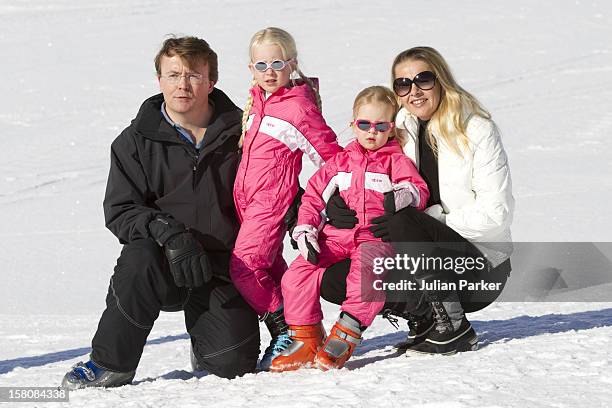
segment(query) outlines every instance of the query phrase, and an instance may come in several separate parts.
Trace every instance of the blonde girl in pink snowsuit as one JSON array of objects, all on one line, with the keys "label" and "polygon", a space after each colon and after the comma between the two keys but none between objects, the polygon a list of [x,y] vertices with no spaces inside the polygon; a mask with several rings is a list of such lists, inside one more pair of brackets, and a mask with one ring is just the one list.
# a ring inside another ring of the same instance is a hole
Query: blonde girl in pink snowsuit
[{"label": "blonde girl in pink snowsuit", "polygon": [[[271,371],[287,371],[314,364],[321,369],[341,368],[361,339],[361,334],[381,310],[385,301],[384,291],[371,291],[374,278],[372,272],[373,258],[394,256],[392,247],[374,237],[369,229],[371,219],[384,214],[383,199],[393,202],[384,204],[388,211],[396,211],[409,206],[422,210],[426,205],[429,195],[426,183],[420,176],[411,159],[406,156],[394,135],[394,121],[398,106],[394,93],[386,87],[376,86],[364,89],[357,97],[354,104],[352,126],[357,138],[312,176],[303,196],[293,237],[297,242],[301,253],[291,265],[282,280],[285,314],[293,344],[272,361]],[[341,315],[323,345],[324,330],[321,325],[323,316],[319,299],[322,274],[329,266],[347,258],[351,258],[351,267],[347,280],[347,298],[341,306]],[[325,222],[325,204],[336,190],[350,208],[355,210],[359,223],[352,229],[338,229]]]},{"label": "blonde girl in pink snowsuit", "polygon": [[280,283],[287,266],[282,256],[282,242],[286,229],[283,218],[295,197],[299,187],[298,177],[302,167],[302,157],[305,152],[318,168],[342,149],[337,142],[335,134],[322,117],[320,99],[315,84],[298,69],[296,44],[290,34],[279,28],[270,27],[256,33],[251,39],[249,67],[254,77],[253,84],[243,117],[242,156],[234,186],[234,201],[241,226],[230,261],[230,275],[236,287],[244,298],[265,322],[273,338],[260,363],[260,368],[267,369],[273,355],[283,350],[289,342],[283,315],[283,302]]}]

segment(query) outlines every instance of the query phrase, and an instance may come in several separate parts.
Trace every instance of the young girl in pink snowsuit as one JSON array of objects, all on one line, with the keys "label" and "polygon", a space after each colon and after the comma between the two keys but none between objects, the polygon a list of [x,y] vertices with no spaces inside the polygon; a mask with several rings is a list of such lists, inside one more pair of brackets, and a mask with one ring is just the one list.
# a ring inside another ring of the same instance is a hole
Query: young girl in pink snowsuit
[{"label": "young girl in pink snowsuit", "polygon": [[[392,201],[384,204],[388,211],[396,211],[409,206],[423,210],[429,197],[427,186],[410,159],[404,153],[395,136],[394,123],[398,105],[392,91],[386,87],[376,86],[364,89],[354,101],[352,125],[357,139],[324,165],[309,181],[299,210],[298,221],[292,236],[297,242],[302,256],[298,256],[282,279],[282,290],[284,298],[285,316],[293,344],[272,361],[271,371],[287,371],[314,364],[323,370],[342,367],[360,341],[362,333],[382,309],[385,299],[384,291],[373,291],[372,263],[375,257],[394,256],[391,246],[374,237],[369,229],[371,219],[384,214],[383,199]],[[351,258],[351,267],[347,280],[347,298],[341,307],[341,315],[323,344],[325,333],[321,323],[323,317],[319,298],[321,278],[326,268],[346,258]],[[357,212],[358,224],[352,229],[338,229],[325,223],[324,211],[327,201],[337,189],[349,207]]]},{"label": "young girl in pink snowsuit", "polygon": [[270,27],[256,33],[251,40],[249,66],[254,78],[253,84],[243,117],[242,157],[234,185],[234,200],[241,226],[230,261],[230,275],[235,285],[244,298],[265,322],[273,338],[260,363],[260,368],[267,369],[273,356],[285,349],[290,342],[283,314],[283,303],[280,282],[287,266],[282,256],[282,242],[286,229],[283,218],[295,197],[299,187],[298,177],[302,167],[302,156],[305,152],[318,168],[342,149],[337,143],[336,135],[327,125],[321,114],[320,99],[313,82],[298,69],[296,44],[290,34],[278,28]]}]

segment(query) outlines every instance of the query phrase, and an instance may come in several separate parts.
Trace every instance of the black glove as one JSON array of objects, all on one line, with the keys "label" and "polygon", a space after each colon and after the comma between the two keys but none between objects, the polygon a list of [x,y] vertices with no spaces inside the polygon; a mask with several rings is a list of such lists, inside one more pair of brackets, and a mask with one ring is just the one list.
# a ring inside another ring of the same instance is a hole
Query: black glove
[{"label": "black glove", "polygon": [[395,213],[390,213],[389,205],[387,202],[387,195],[385,195],[384,208],[385,206],[385,215],[371,219],[373,225],[369,228],[373,235],[385,242],[393,242],[416,241],[420,241],[431,242],[432,240],[428,233],[424,228],[424,225],[420,219],[414,219],[422,214],[428,217],[426,214],[419,212],[411,207],[407,207]]},{"label": "black glove", "polygon": [[384,193],[383,206],[385,213],[386,214],[393,214],[396,212],[395,197],[393,190],[388,192]]},{"label": "black glove", "polygon": [[305,191],[300,186],[298,191],[285,215],[284,214],[283,222],[287,229],[290,239],[291,245],[294,249],[298,249],[297,242],[292,238],[292,234],[295,227],[297,223],[299,208],[301,204],[301,200],[303,195]]},{"label": "black glove", "polygon": [[159,216],[149,223],[149,231],[158,244],[164,247],[165,253],[176,285],[180,287],[185,286],[189,288],[193,288],[201,286],[212,279],[212,268],[208,256],[197,239],[187,230],[184,225],[171,218],[162,216]]},{"label": "black glove", "polygon": [[394,222],[392,221],[394,214],[385,213],[385,215],[374,218],[370,221],[373,225],[369,228],[375,237],[379,238],[385,242],[392,242],[390,229]]},{"label": "black glove", "polygon": [[350,229],[354,228],[358,221],[356,217],[356,211],[350,209],[342,197],[340,196],[339,191],[336,190],[327,203],[326,208],[327,216],[329,220],[328,223],[338,229]]},{"label": "black glove", "polygon": [[371,220],[372,226],[369,228],[373,235],[385,242],[435,242],[440,241],[453,242],[458,240],[454,238],[444,238],[440,232],[448,229],[439,222],[425,213],[417,210],[413,207],[406,207],[393,214],[386,212],[384,216],[377,217]]}]

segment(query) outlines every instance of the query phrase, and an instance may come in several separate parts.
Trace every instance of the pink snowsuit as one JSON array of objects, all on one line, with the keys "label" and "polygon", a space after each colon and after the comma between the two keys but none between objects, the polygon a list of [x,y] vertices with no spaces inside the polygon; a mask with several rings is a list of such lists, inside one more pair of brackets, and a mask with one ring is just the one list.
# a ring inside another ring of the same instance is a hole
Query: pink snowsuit
[{"label": "pink snowsuit", "polygon": [[283,304],[280,283],[287,266],[282,256],[282,242],[286,229],[283,219],[298,190],[303,153],[307,154],[317,167],[342,150],[332,129],[328,127],[313,99],[312,91],[303,84],[287,88],[281,88],[267,98],[261,87],[255,86],[250,91],[253,101],[243,145],[242,157],[237,173],[233,192],[236,209],[241,226],[230,261],[230,275],[235,285],[244,298],[259,315],[276,310]]},{"label": "pink snowsuit", "polygon": [[[371,219],[384,214],[383,197],[384,192],[393,191],[408,198],[405,202],[421,210],[425,208],[429,195],[427,187],[410,158],[405,156],[399,144],[393,139],[376,151],[365,150],[356,140],[349,144],[344,151],[326,163],[309,181],[299,211],[298,222],[293,234],[295,240],[305,231],[319,230],[318,241],[321,251],[318,255],[318,265],[313,265],[300,255],[295,259],[282,279],[282,291],[284,299],[284,311],[286,322],[293,325],[304,325],[315,324],[323,318],[319,299],[321,278],[327,267],[344,259],[351,258],[351,266],[347,279],[347,297],[340,309],[356,318],[365,326],[369,326],[383,307],[385,300],[384,292],[372,290],[372,283],[375,277],[372,273],[372,258],[394,256],[392,247],[375,238],[369,229]],[[324,212],[327,201],[337,188],[349,207],[357,212],[358,224],[352,229],[338,229],[325,222]]]}]

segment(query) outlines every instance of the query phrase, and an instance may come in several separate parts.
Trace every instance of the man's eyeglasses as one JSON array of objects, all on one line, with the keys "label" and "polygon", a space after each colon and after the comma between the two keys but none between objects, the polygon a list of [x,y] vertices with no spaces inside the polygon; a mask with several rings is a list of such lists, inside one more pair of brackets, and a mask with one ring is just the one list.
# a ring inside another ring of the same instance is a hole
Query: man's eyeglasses
[{"label": "man's eyeglasses", "polygon": [[263,61],[259,61],[252,64],[255,70],[259,72],[266,72],[270,68],[276,71],[280,71],[284,69],[289,63],[293,62],[293,58],[285,61],[283,60],[275,60],[268,64],[267,62]]},{"label": "man's eyeglasses", "polygon": [[178,84],[183,77],[192,85],[199,85],[203,83],[205,78],[202,74],[194,73],[181,74],[177,73],[172,73],[165,75],[160,75],[160,77],[165,79],[168,83],[173,84]]},{"label": "man's eyeglasses", "polygon": [[432,89],[435,85],[436,77],[434,73],[430,71],[424,71],[417,74],[412,80],[408,78],[396,78],[393,82],[393,89],[397,96],[402,97],[407,95],[411,92],[412,84],[416,85],[416,86],[422,90],[428,90]]},{"label": "man's eyeglasses", "polygon": [[357,119],[352,122],[353,126],[354,124],[359,129],[363,131],[369,131],[373,128],[378,132],[386,132],[390,130],[394,127],[394,122],[372,122],[368,120],[362,119]]}]

